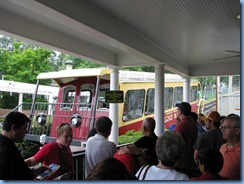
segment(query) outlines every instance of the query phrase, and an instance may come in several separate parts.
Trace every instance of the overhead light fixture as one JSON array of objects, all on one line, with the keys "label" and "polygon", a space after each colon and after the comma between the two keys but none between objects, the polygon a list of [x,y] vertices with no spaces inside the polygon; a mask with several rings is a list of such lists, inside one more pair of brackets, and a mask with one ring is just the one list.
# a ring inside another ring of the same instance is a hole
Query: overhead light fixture
[{"label": "overhead light fixture", "polygon": [[240,14],[237,14],[236,18],[237,16],[237,19],[240,19]]}]

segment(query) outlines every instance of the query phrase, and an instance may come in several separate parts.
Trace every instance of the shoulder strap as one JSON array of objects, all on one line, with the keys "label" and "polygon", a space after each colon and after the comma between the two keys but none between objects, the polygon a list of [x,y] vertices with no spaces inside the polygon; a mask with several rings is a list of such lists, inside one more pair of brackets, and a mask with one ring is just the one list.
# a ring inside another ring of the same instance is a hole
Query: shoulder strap
[{"label": "shoulder strap", "polygon": [[143,175],[143,176],[142,180],[144,180],[149,169],[152,165],[148,165]]},{"label": "shoulder strap", "polygon": [[146,166],[147,165],[143,165],[140,170],[138,175],[138,179],[139,179],[142,172]]},{"label": "shoulder strap", "polygon": [[140,178],[141,174],[144,169],[145,168],[146,168],[142,178],[142,180],[144,180],[149,169],[152,165],[143,165],[141,169],[140,170],[140,171],[138,175],[138,180]]}]

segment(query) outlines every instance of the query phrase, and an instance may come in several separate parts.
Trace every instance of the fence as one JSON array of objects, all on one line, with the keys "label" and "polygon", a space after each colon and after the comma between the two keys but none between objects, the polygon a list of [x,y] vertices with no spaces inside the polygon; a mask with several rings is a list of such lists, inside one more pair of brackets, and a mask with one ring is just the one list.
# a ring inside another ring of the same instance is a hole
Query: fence
[{"label": "fence", "polygon": [[226,94],[228,95],[223,95],[219,97],[219,106],[218,110],[221,115],[227,115],[231,113],[239,114],[240,116],[240,93],[236,92],[237,93]]}]

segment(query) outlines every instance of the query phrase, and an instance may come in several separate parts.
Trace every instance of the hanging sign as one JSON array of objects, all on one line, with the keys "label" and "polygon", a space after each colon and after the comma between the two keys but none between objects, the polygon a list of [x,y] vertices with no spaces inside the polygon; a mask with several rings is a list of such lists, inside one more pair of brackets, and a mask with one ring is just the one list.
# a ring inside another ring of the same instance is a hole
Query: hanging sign
[{"label": "hanging sign", "polygon": [[123,91],[106,91],[105,94],[105,102],[108,103],[123,103],[123,99],[124,95]]}]

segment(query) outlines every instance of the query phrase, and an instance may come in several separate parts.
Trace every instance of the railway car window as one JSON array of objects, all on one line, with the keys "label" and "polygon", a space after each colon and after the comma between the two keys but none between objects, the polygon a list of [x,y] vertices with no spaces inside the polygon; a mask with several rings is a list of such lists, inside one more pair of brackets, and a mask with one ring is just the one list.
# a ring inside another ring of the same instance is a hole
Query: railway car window
[{"label": "railway car window", "polygon": [[154,113],[154,101],[155,89],[152,88],[147,90],[146,100],[145,115],[149,115]]},{"label": "railway car window", "polygon": [[82,104],[87,104],[91,102],[91,91],[81,91],[80,94],[79,103]]},{"label": "railway car window", "polygon": [[63,110],[71,110],[72,108],[72,103],[74,103],[75,95],[76,91],[74,86],[67,86],[66,88],[65,86],[63,97],[61,108]]},{"label": "railway car window", "polygon": [[165,110],[169,109],[173,107],[173,89],[172,87],[168,87],[164,89],[164,106]]},{"label": "railway car window", "polygon": [[102,89],[101,91],[100,89],[99,95],[97,109],[101,110],[99,111],[107,110],[109,107],[109,103],[106,103],[105,100],[105,95],[106,91],[109,91],[109,89]]},{"label": "railway car window", "polygon": [[144,108],[144,104],[145,90],[141,89],[143,90],[130,90],[126,92],[125,99],[124,108],[123,117],[123,121],[127,121],[141,117],[142,117],[143,112]]},{"label": "railway car window", "polygon": [[90,96],[92,95],[91,91],[86,90],[82,90],[80,93],[79,102],[79,110],[90,110],[90,105],[92,97]]},{"label": "railway car window", "polygon": [[173,106],[177,103],[181,103],[183,100],[183,87],[175,87],[174,90],[174,101]]},{"label": "railway car window", "polygon": [[197,99],[197,86],[191,86],[191,102],[195,102]]}]

